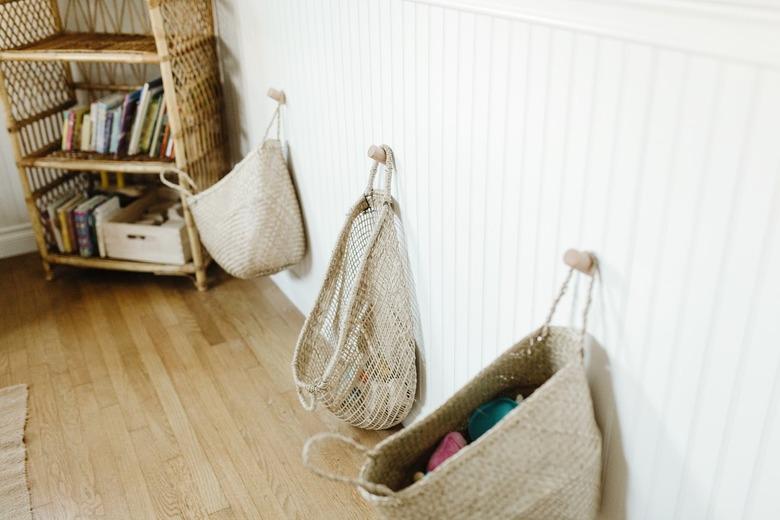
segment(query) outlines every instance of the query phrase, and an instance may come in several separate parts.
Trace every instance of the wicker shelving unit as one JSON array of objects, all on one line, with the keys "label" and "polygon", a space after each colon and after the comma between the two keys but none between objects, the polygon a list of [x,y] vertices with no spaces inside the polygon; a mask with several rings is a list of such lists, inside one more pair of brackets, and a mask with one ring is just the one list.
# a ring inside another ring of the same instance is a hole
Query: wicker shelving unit
[{"label": "wicker shelving unit", "polygon": [[155,182],[160,171],[174,163],[142,157],[119,158],[87,152],[60,152],[63,112],[81,102],[89,102],[109,92],[127,92],[138,88],[151,77],[161,76],[176,154],[175,165],[190,174],[201,187],[208,187],[219,179],[226,170],[221,115],[221,89],[216,50],[212,0],[65,0],[7,0],[0,3],[0,95],[4,101],[7,123],[32,224],[47,279],[53,279],[53,264],[191,276],[199,289],[206,289],[206,268],[210,260],[202,248],[190,213],[184,202],[185,219],[193,259],[185,265],[155,264],[56,253],[47,242],[40,212],[52,198],[84,180],[86,176],[103,172],[120,172],[133,178]]}]

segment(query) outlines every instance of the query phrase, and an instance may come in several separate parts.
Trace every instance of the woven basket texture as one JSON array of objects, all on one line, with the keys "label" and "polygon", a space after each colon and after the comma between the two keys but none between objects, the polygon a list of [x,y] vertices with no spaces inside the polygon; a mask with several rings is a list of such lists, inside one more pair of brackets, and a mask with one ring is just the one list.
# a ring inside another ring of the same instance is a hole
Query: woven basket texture
[{"label": "woven basket texture", "polygon": [[[481,372],[433,413],[380,443],[370,451],[361,473],[361,480],[386,486],[394,491],[385,496],[360,489],[362,495],[382,517],[390,519],[467,519],[582,520],[595,518],[600,498],[601,438],[595,419],[581,354],[581,333],[575,329],[552,327],[544,339],[533,345],[534,334],[523,339]],[[416,483],[411,483],[411,475],[422,468],[438,442],[449,431],[464,430],[470,413],[480,405],[499,396],[515,397],[520,389],[536,388],[531,395],[492,429]]]},{"label": "woven basket texture", "polygon": [[203,244],[215,261],[231,275],[241,278],[249,278],[271,274],[297,263],[302,259],[306,247],[302,221],[297,198],[279,140],[265,140],[261,148],[250,153],[227,175],[210,188],[187,199]]},{"label": "woven basket texture", "polygon": [[373,182],[377,168],[375,164],[369,177],[369,187],[352,209],[338,238],[322,288],[314,307],[304,325],[294,353],[293,371],[300,399],[305,408],[312,410],[319,401],[338,417],[355,426],[367,429],[385,429],[400,423],[408,414],[414,402],[417,383],[416,360],[416,314],[410,274],[400,221],[394,211],[389,182],[394,169],[392,150],[386,146],[385,190],[373,190]]}]

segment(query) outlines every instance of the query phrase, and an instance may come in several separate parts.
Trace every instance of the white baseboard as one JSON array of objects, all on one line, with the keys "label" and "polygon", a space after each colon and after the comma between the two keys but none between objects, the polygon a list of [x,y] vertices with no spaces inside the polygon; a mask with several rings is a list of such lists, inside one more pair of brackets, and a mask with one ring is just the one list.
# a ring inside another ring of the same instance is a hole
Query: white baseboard
[{"label": "white baseboard", "polygon": [[5,258],[35,251],[37,247],[31,225],[29,224],[19,224],[0,228],[0,258]]}]

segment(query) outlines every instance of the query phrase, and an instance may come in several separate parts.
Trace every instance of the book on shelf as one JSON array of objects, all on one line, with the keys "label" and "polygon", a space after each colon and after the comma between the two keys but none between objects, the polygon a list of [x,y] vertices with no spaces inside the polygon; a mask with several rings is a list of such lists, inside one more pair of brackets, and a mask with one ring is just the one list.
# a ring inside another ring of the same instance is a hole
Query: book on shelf
[{"label": "book on shelf", "polygon": [[141,95],[143,89],[139,89],[128,94],[125,98],[122,107],[122,112],[120,120],[120,127],[116,155],[121,156],[127,155],[134,121]]},{"label": "book on shelf", "polygon": [[110,131],[109,146],[108,152],[112,154],[116,154],[118,149],[123,106],[120,106],[113,109],[110,116],[112,123]]},{"label": "book on shelf", "polygon": [[107,199],[104,195],[96,195],[79,204],[73,211],[73,218],[75,226],[79,254],[84,257],[88,257],[93,256],[97,245],[93,239],[93,234],[90,228],[90,219],[93,209]]},{"label": "book on shelf", "polygon": [[70,253],[78,254],[79,250],[78,241],[78,236],[76,228],[75,214],[75,210],[80,204],[88,199],[88,196],[85,192],[76,202],[75,204],[66,211],[68,230],[71,249]]},{"label": "book on shelf", "polygon": [[73,109],[73,126],[69,134],[68,142],[69,150],[78,150],[81,138],[82,128],[84,117],[86,115],[88,107],[84,106],[81,106]]},{"label": "book on shelf", "polygon": [[90,104],[90,113],[91,131],[87,151],[96,151],[97,138],[97,134],[99,126],[99,114],[98,105],[97,101]]},{"label": "book on shelf", "polygon": [[97,187],[87,188],[80,185],[70,187],[53,196],[49,202],[43,205],[40,211],[41,222],[44,227],[44,236],[49,250],[63,254],[73,254],[85,257],[107,257],[103,228],[105,223],[109,220],[122,208],[144,196],[148,190],[147,185],[136,185],[119,188],[114,187],[102,188]]},{"label": "book on shelf", "polygon": [[150,148],[155,126],[159,115],[159,111],[162,106],[163,100],[163,94],[161,89],[159,92],[152,97],[149,105],[143,126],[139,146],[139,152],[141,153],[148,154]]},{"label": "book on shelf", "polygon": [[150,145],[148,152],[150,157],[155,157],[159,156],[160,147],[164,125],[167,125],[167,111],[164,97],[159,108]]},{"label": "book on shelf", "polygon": [[58,219],[63,240],[63,245],[64,253],[70,253],[74,252],[76,246],[76,240],[75,229],[71,217],[71,210],[83,201],[86,197],[82,192],[77,192],[61,206],[57,210]]},{"label": "book on shelf", "polygon": [[109,153],[110,147],[111,131],[113,127],[113,118],[114,112],[111,110],[105,113],[103,125],[101,146],[99,150],[98,149],[99,153]]},{"label": "book on shelf", "polygon": [[91,114],[87,113],[83,116],[81,130],[81,138],[80,145],[79,149],[83,151],[90,151],[90,147],[92,128],[92,123]]},{"label": "book on shelf", "polygon": [[90,224],[94,232],[95,239],[97,243],[99,256],[104,258],[107,256],[106,252],[105,239],[103,235],[103,223],[114,215],[120,208],[120,200],[118,196],[112,196],[96,207],[92,212]]},{"label": "book on shelf", "polygon": [[130,141],[128,148],[128,154],[133,155],[138,154],[140,150],[141,139],[147,116],[152,98],[162,91],[162,81],[159,77],[158,79],[148,82],[143,86],[136,114],[135,120],[133,124]]},{"label": "book on shelf", "polygon": [[128,93],[115,93],[104,96],[88,105],[82,105],[66,110],[63,115],[61,147],[63,151],[83,151],[111,154],[120,159],[127,156],[143,154],[153,158],[170,159],[174,154],[170,136],[169,122],[161,78],[146,82],[143,87]]},{"label": "book on shelf", "polygon": [[87,113],[88,107],[84,106],[76,106],[65,111],[63,115],[63,123],[61,147],[64,151],[69,151],[77,149],[81,138],[81,125],[84,114]]},{"label": "book on shelf", "polygon": [[92,113],[96,123],[96,127],[93,131],[94,139],[94,150],[99,153],[108,153],[110,138],[110,132],[111,128],[109,118],[109,114],[124,101],[125,95],[117,93],[105,96],[93,104],[93,109]]},{"label": "book on shelf", "polygon": [[61,134],[61,146],[62,150],[69,150],[68,143],[68,139],[69,119],[71,116],[70,111],[65,111],[63,118],[63,124]]},{"label": "book on shelf", "polygon": [[62,234],[60,230],[59,222],[57,213],[57,209],[75,194],[72,190],[59,196],[46,205],[46,212],[48,216],[47,221],[51,229],[51,234],[58,251],[61,253],[65,253]]},{"label": "book on shelf", "polygon": [[161,138],[160,149],[158,153],[158,158],[165,158],[165,155],[170,137],[170,127],[167,123],[167,114],[164,118],[166,122]]}]

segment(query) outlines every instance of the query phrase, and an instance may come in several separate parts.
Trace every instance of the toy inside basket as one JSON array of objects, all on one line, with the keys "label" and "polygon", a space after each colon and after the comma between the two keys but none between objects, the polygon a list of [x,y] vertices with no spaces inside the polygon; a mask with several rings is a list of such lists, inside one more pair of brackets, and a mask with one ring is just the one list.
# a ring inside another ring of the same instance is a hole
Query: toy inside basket
[{"label": "toy inside basket", "polygon": [[[375,457],[364,466],[362,476],[367,481],[385,485],[396,492],[406,488],[412,489],[441,472],[447,472],[447,465],[455,463],[459,458],[468,457],[476,443],[490,442],[491,434],[514,415],[525,414],[524,409],[535,406],[535,401],[545,392],[545,388],[563,367],[581,363],[580,349],[577,342],[557,340],[561,336],[569,338],[569,330],[553,327],[547,338],[532,345],[530,336],[513,346],[477,375],[438,409],[423,419],[389,438],[375,448]],[[468,419],[472,412],[482,404],[499,397],[515,398],[520,393],[526,399],[506,417],[478,440],[468,445],[417,484],[412,481],[414,473],[423,469],[440,440],[449,432],[466,430]]]}]

